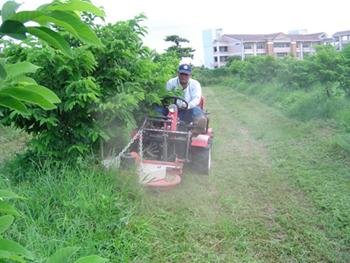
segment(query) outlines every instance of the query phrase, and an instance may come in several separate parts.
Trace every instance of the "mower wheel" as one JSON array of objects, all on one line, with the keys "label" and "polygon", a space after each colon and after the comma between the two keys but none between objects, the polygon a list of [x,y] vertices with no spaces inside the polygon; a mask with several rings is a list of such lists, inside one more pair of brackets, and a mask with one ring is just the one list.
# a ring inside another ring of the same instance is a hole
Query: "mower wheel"
[{"label": "mower wheel", "polygon": [[209,175],[210,170],[211,166],[211,159],[212,151],[211,144],[207,144],[209,145],[206,147],[194,147],[192,155],[191,167],[196,173],[200,174]]}]

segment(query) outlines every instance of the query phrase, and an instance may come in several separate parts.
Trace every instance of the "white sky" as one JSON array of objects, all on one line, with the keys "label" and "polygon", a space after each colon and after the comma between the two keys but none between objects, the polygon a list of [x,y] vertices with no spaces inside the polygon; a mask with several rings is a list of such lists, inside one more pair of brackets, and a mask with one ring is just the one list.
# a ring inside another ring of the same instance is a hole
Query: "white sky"
[{"label": "white sky", "polygon": [[[325,32],[330,36],[338,31],[350,30],[350,0],[334,0],[330,1],[310,0],[295,0],[291,1],[271,0],[250,0],[246,1],[228,0],[211,1],[197,0],[177,0],[173,1],[161,0],[125,0],[121,1],[107,0],[92,0],[94,5],[104,7],[106,14],[106,21],[111,23],[128,20],[141,13],[143,13],[149,18],[140,25],[148,27],[148,35],[144,40],[145,45],[161,53],[172,44],[164,41],[166,35],[177,35],[190,41],[182,46],[189,46],[197,50],[192,63],[196,65],[204,64],[202,36],[202,31],[211,28],[222,28],[224,34],[267,34],[279,32],[287,33],[291,30],[300,29],[307,29],[307,33]],[[24,2],[19,10],[33,10],[41,4],[52,2],[48,0],[15,0],[19,3]],[[0,0],[1,7],[6,0]]]}]

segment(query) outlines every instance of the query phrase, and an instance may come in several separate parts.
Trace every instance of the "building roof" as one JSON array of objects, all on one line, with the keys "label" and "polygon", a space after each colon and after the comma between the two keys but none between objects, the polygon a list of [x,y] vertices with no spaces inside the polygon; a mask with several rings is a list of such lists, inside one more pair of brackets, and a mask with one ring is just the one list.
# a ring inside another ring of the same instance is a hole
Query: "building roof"
[{"label": "building roof", "polygon": [[323,32],[310,34],[285,34],[282,32],[277,32],[279,33],[267,34],[228,34],[224,35],[224,36],[235,39],[240,40],[244,42],[250,42],[267,41],[265,40],[270,39],[285,38],[294,39],[297,41],[319,41],[327,37],[327,34]]},{"label": "building roof", "polygon": [[306,34],[289,34],[288,36],[291,38],[293,38],[300,41],[315,41],[322,40],[328,37],[328,35],[324,32],[318,32],[320,33]]},{"label": "building roof", "polygon": [[333,34],[332,36],[341,36],[344,35],[342,36],[346,35],[350,35],[350,30],[346,30],[348,31],[340,31]]},{"label": "building roof", "polygon": [[265,40],[269,38],[273,38],[277,36],[282,33],[276,33],[272,34],[227,34],[223,36],[225,36],[239,40],[246,41],[244,42],[251,41],[261,41]]}]

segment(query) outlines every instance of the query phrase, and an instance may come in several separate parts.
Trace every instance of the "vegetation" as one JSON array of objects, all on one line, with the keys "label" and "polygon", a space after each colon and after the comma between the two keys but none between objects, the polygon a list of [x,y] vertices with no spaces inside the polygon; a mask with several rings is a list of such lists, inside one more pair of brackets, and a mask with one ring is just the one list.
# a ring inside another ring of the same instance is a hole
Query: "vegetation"
[{"label": "vegetation", "polygon": [[91,153],[99,154],[110,151],[108,147],[101,151],[106,143],[114,138],[124,139],[120,134],[120,127],[135,126],[145,113],[150,112],[152,103],[160,103],[160,98],[167,93],[163,85],[172,75],[178,63],[177,59],[167,54],[160,55],[142,45],[141,36],[147,32],[139,24],[145,17],[141,15],[132,20],[104,26],[96,25],[90,20],[96,34],[104,46],[83,46],[80,41],[73,39],[68,35],[62,32],[71,46],[72,58],[58,52],[47,45],[43,48],[37,45],[37,40],[29,40],[26,45],[18,44],[3,40],[4,47],[2,54],[10,63],[21,63],[25,61],[37,64],[40,68],[33,77],[39,85],[49,85],[51,90],[56,94],[61,102],[56,104],[57,108],[49,111],[28,105],[31,115],[27,116],[17,112],[13,113],[9,110],[3,110],[3,116],[2,123],[22,129],[33,137],[30,143],[31,149],[28,157],[32,158],[45,155],[53,158],[58,161],[65,160],[74,160],[80,156]]},{"label": "vegetation", "polygon": [[[230,58],[228,66],[215,69],[196,68],[193,75],[205,86],[206,108],[212,112],[210,124],[215,130],[215,144],[211,177],[204,177],[185,172],[182,177],[183,183],[171,192],[146,191],[139,185],[134,171],[107,170],[100,166],[99,158],[110,151],[108,145],[124,147],[124,137],[130,128],[140,123],[144,114],[152,111],[151,106],[168,94],[164,87],[166,82],[176,71],[180,59],[192,53],[191,48],[181,52],[180,42],[189,42],[177,36],[168,36],[167,40],[176,42],[174,48],[161,55],[143,45],[141,37],[148,33],[140,24],[147,17],[140,15],[131,20],[105,25],[96,24],[92,12],[99,12],[86,1],[74,0],[65,2],[55,2],[30,13],[15,13],[17,5],[13,2],[4,8],[1,34],[19,37],[21,43],[1,39],[0,101],[10,97],[16,98],[10,104],[0,103],[0,177],[0,207],[1,261],[38,262],[131,262],[350,262],[349,239],[350,197],[349,193],[350,111],[350,47],[338,53],[330,46],[319,47],[316,54],[301,62],[291,58],[251,57],[243,61],[237,57]],[[79,26],[84,20],[83,30],[78,30],[64,22],[71,14]],[[31,29],[23,24],[28,20],[38,22],[41,28]],[[46,40],[47,35],[59,40],[56,44]],[[10,148],[24,154],[14,155],[8,152]],[[30,140],[29,149],[25,149],[23,140]],[[54,22],[48,30],[42,26],[48,22]],[[84,12],[81,17],[70,11]]]},{"label": "vegetation", "polygon": [[[21,4],[12,1],[8,1],[2,6],[1,15],[3,23],[0,27],[0,37],[6,36],[23,41],[27,39],[27,33],[42,40],[58,49],[67,56],[72,57],[71,49],[68,44],[60,34],[54,31],[49,27],[51,23],[70,31],[78,40],[94,45],[101,45],[100,41],[88,26],[74,12],[88,11],[103,17],[104,13],[96,7],[89,3],[78,0],[68,2],[57,2],[41,6],[35,11],[24,11],[17,13],[15,12]],[[0,60],[0,106],[15,110],[24,115],[29,115],[26,106],[23,102],[31,103],[39,106],[46,110],[56,109],[54,103],[60,103],[59,98],[52,92],[43,86],[37,84],[33,78],[24,77],[28,73],[35,73],[38,67],[26,61],[22,61],[15,64],[8,64],[6,56]],[[36,22],[42,26],[24,26],[28,22]],[[70,20],[70,23],[65,22]]]},{"label": "vegetation", "polygon": [[334,123],[340,131],[339,135],[334,138],[336,144],[341,148],[346,151],[350,150],[350,131],[348,123],[350,122],[350,99],[349,92],[350,60],[350,46],[348,45],[340,52],[336,52],[332,46],[321,46],[317,47],[317,53],[302,61],[296,60],[289,56],[282,59],[266,56],[249,57],[243,61],[237,57],[233,57],[229,62],[227,67],[221,67],[213,70],[198,68],[195,69],[195,77],[204,85],[212,85],[215,83],[223,83],[240,91],[250,95],[281,110],[288,116],[303,121],[309,121],[316,119]]},{"label": "vegetation", "polygon": [[182,184],[170,191],[148,191],[135,184],[136,178],[123,171],[123,176],[119,176],[117,171],[106,171],[87,162],[80,162],[74,167],[66,165],[58,168],[50,160],[32,164],[30,169],[24,172],[14,163],[7,160],[6,165],[0,169],[2,179],[0,188],[6,188],[27,198],[18,202],[10,202],[24,214],[15,221],[6,237],[17,241],[29,251],[35,251],[35,262],[42,262],[55,251],[63,246],[82,246],[75,257],[83,257],[89,254],[96,254],[113,262],[345,262],[350,261],[349,240],[349,154],[341,151],[332,143],[337,131],[323,121],[301,122],[288,118],[280,112],[229,87],[221,86],[204,87],[207,109],[211,111],[210,125],[215,129],[215,142],[211,175],[207,177],[186,172],[182,175]]},{"label": "vegetation", "polygon": [[[138,191],[132,184],[133,177],[122,178],[97,167],[91,167],[89,163],[81,163],[75,167],[64,165],[59,168],[49,161],[42,161],[42,163],[31,163],[29,168],[21,173],[17,164],[7,160],[6,165],[2,164],[0,189],[10,189],[14,193],[19,193],[26,198],[16,202],[1,195],[7,203],[15,207],[18,212],[17,218],[6,232],[2,233],[4,239],[15,240],[24,247],[29,254],[20,253],[28,258],[28,262],[53,262],[57,263],[77,261],[76,263],[106,262],[106,258],[111,262],[124,262],[127,258],[126,252],[130,247],[129,238],[137,233],[135,228],[130,226],[130,219],[135,212],[138,198]],[[86,258],[86,261],[78,261],[79,258]],[[100,256],[88,256],[93,254]]]},{"label": "vegetation", "polygon": [[190,47],[183,47],[182,48],[181,43],[189,43],[189,40],[180,37],[176,35],[169,35],[171,36],[167,36],[165,39],[166,42],[172,42],[175,44],[166,49],[167,54],[168,53],[175,53],[175,54],[180,61],[183,58],[193,58],[195,50],[196,49],[194,49]]}]

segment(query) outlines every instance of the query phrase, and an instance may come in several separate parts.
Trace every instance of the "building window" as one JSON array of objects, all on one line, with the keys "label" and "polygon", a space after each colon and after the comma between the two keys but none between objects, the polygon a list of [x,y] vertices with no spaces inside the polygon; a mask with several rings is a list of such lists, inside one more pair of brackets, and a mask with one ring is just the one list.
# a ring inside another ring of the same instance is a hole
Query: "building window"
[{"label": "building window", "polygon": [[309,48],[310,47],[309,43],[303,43],[303,48]]},{"label": "building window", "polygon": [[214,53],[217,52],[217,47],[214,47]]},{"label": "building window", "polygon": [[282,53],[276,53],[276,56],[282,58],[288,55],[288,53],[284,52]]},{"label": "building window", "polygon": [[290,43],[274,43],[274,48],[289,48],[290,47]]},{"label": "building window", "polygon": [[227,52],[228,51],[228,47],[226,46],[224,47],[219,47],[219,51],[222,52]]},{"label": "building window", "polygon": [[263,44],[257,44],[257,49],[265,49],[265,45]]},{"label": "building window", "polygon": [[245,44],[244,47],[244,49],[252,49],[252,46],[249,44]]},{"label": "building window", "polygon": [[228,61],[228,56],[221,56],[220,58],[220,62],[224,62]]},{"label": "building window", "polygon": [[214,57],[214,62],[218,62],[218,58],[216,57]]}]

